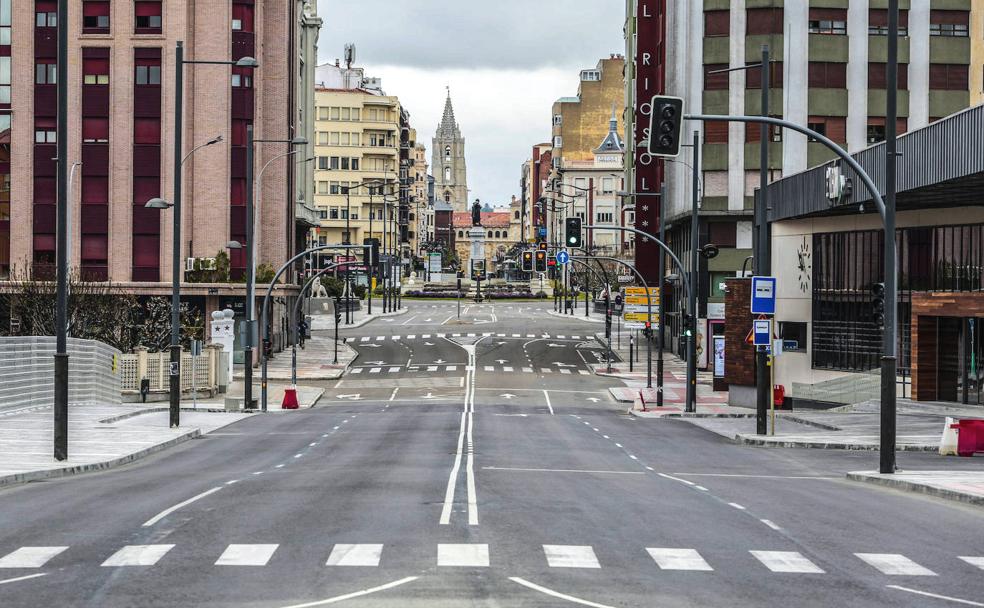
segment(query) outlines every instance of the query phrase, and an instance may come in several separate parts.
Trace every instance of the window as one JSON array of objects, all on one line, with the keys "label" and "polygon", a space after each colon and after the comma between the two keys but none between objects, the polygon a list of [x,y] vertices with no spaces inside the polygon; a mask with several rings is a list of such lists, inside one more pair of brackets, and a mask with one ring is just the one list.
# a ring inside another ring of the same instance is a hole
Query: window
[{"label": "window", "polygon": [[318,181],[317,194],[324,195],[328,194],[328,181]]},{"label": "window", "polygon": [[231,86],[234,88],[245,88],[247,89],[252,88],[252,78],[251,74],[247,72],[248,68],[235,68],[234,66],[231,76]]},{"label": "window", "polygon": [[11,0],[0,0],[0,45],[11,45]]},{"label": "window", "polygon": [[779,321],[779,336],[783,343],[783,352],[806,352],[807,348],[807,323],[803,322],[785,322]]},{"label": "window", "polygon": [[968,37],[969,33],[969,14],[967,11],[955,10],[935,10],[931,10],[930,25],[930,36],[957,37]]},{"label": "window", "polygon": [[135,85],[154,85],[159,86],[161,83],[161,65],[137,65],[135,68]]},{"label": "window", "polygon": [[[0,104],[9,104],[11,101],[11,85],[11,57],[7,56],[0,56]],[[0,118],[4,118],[9,124],[10,114],[0,115]],[[0,131],[7,130],[4,128],[0,128]],[[8,123],[6,128],[10,128]],[[1,4],[4,0],[0,0]]]},{"label": "window", "polygon": [[335,121],[340,120],[340,108],[336,107],[330,107],[330,120]]},{"label": "window", "polygon": [[46,10],[42,9],[36,12],[36,27],[42,28],[43,27],[57,27],[57,13],[52,5],[51,10]]},{"label": "window", "polygon": [[729,72],[719,72],[719,70],[728,70],[728,64],[704,64],[704,90],[729,90]]},{"label": "window", "polygon": [[36,78],[35,83],[39,85],[52,85],[56,84],[57,64],[53,63],[36,63]]},{"label": "window", "polygon": [[329,161],[330,161],[329,157],[317,157],[317,163],[318,170],[329,170]]},{"label": "window", "polygon": [[[328,211],[323,208],[318,208],[319,219],[323,220],[328,219]],[[319,245],[327,245],[327,237],[319,237]]]},{"label": "window", "polygon": [[602,179],[602,194],[614,194],[614,179],[607,177]]},{"label": "window", "polygon": [[329,194],[336,195],[341,194],[340,183],[336,181],[332,181],[330,184]]},{"label": "window", "polygon": [[95,58],[83,59],[83,81],[84,85],[109,85],[109,59]]},{"label": "window", "polygon": [[360,159],[358,158],[352,158],[351,161],[351,170],[356,171],[360,170]]},{"label": "window", "polygon": [[557,114],[553,116],[553,125],[556,126],[561,126],[563,123],[563,117],[561,114]]},{"label": "window", "polygon": [[[808,123],[808,129],[822,135],[826,136],[826,123],[821,120],[814,120],[812,117]],[[808,141],[814,142],[819,141],[811,136],[810,136]]]},{"label": "window", "polygon": [[110,2],[107,0],[85,0],[83,4],[83,33],[108,33],[110,26]]},{"label": "window", "polygon": [[832,62],[817,62],[811,61],[809,64],[809,87],[814,88],[846,88],[846,63]]},{"label": "window", "polygon": [[[885,9],[869,9],[869,35],[874,36],[888,36],[888,11]],[[899,36],[902,37],[908,36],[908,10],[902,8],[899,12]]]},{"label": "window", "polygon": [[360,121],[361,119],[361,109],[359,108],[352,108],[351,111],[351,120],[354,121]]},{"label": "window", "polygon": [[730,12],[727,8],[723,10],[711,10],[704,13],[705,22],[704,37],[711,37],[728,36],[730,32]]},{"label": "window", "polygon": [[451,147],[446,145],[445,150],[445,161],[450,163],[451,159]]},{"label": "window", "polygon": [[161,127],[159,118],[134,118],[134,144],[160,145],[161,141]]},{"label": "window", "polygon": [[782,8],[753,8],[746,11],[747,20],[746,27],[746,35],[759,35],[782,34],[784,30],[783,27],[783,17],[784,13]]},{"label": "window", "polygon": [[343,170],[349,170],[350,168],[350,159],[346,157],[344,157],[339,159],[341,164],[340,167]]},{"label": "window", "polygon": [[563,143],[563,139],[562,136],[557,135],[559,136],[554,136],[553,142],[553,146],[556,148],[562,148]]},{"label": "window", "polygon": [[445,193],[444,195],[444,199],[446,203],[450,203],[451,199],[451,197],[450,193]]},{"label": "window", "polygon": [[811,8],[809,14],[809,19],[808,30],[810,34],[833,35],[847,35],[846,26],[847,13],[846,9],[837,9]]},{"label": "window", "polygon": [[444,173],[445,177],[445,182],[450,182],[451,180],[451,168],[449,167],[445,167]]},{"label": "window", "polygon": [[140,34],[159,34],[162,30],[162,2],[159,0],[138,0],[134,3],[135,25],[135,33]]},{"label": "window", "polygon": [[596,220],[598,223],[609,224],[613,223],[614,219],[614,214],[611,212],[600,212],[596,214]]},{"label": "window", "polygon": [[[871,89],[883,89],[887,88],[887,64],[883,62],[870,62],[868,65],[868,87]],[[908,64],[898,64],[897,84],[897,88],[901,90],[908,90]]]},{"label": "window", "polygon": [[254,32],[254,7],[250,5],[237,3],[233,3],[232,8],[232,31]]},{"label": "window", "polygon": [[[770,88],[783,88],[783,62],[771,61],[769,76]],[[749,69],[745,71],[746,77],[746,89],[759,89],[761,86],[761,69]]]},{"label": "window", "polygon": [[935,63],[930,65],[930,79],[929,89],[934,90],[969,90],[969,73],[968,66],[963,64],[937,64]]},{"label": "window", "polygon": [[458,238],[463,238],[464,236],[463,231],[458,231]]},{"label": "window", "polygon": [[56,143],[56,123],[54,118],[37,118],[35,126],[35,143],[42,144],[52,144]]},{"label": "window", "polygon": [[337,207],[331,207],[330,210],[330,216],[329,214],[330,219],[335,219],[335,220],[339,219],[340,215],[339,214],[339,208]]},{"label": "window", "polygon": [[[886,137],[886,121],[885,117],[869,117],[867,123],[867,143],[870,145],[885,141]],[[897,134],[905,133],[907,129],[907,118],[898,118],[896,126],[896,130]]]},{"label": "window", "polygon": [[727,248],[732,248],[736,247],[737,239],[737,224],[734,222],[708,222],[707,226],[708,232],[708,242],[720,247]]},{"label": "window", "polygon": [[109,135],[109,121],[105,118],[83,118],[82,123],[82,138],[84,143],[108,143]]},{"label": "window", "polygon": [[581,81],[601,81],[601,72],[598,70],[583,70],[581,73]]},{"label": "window", "polygon": [[[835,142],[840,143],[846,142],[846,118],[834,116],[810,116],[808,119],[808,128],[817,132]],[[812,137],[809,141],[815,141]]]}]

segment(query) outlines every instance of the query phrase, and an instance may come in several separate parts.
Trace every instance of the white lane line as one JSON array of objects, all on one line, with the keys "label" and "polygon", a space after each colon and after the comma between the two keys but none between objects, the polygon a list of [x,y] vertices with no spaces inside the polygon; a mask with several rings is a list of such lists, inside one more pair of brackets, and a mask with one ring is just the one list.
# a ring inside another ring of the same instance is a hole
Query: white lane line
[{"label": "white lane line", "polygon": [[395,387],[397,388],[394,388],[389,399],[390,402],[394,401],[399,389],[399,387]]},{"label": "white lane line", "polygon": [[749,552],[771,571],[778,573],[807,573],[822,574],[825,572],[811,561],[798,552],[770,551],[756,551],[754,550]]},{"label": "white lane line", "polygon": [[736,509],[741,510],[745,510],[747,509],[743,506],[737,503],[728,503],[729,505],[730,506]]},{"label": "white lane line", "polygon": [[713,569],[696,550],[683,548],[648,548],[646,549],[661,570],[709,571],[713,571]]},{"label": "white lane line", "polygon": [[548,391],[547,390],[543,390],[544,395],[548,409],[551,415],[554,415],[555,413],[550,400]]},{"label": "white lane line", "polygon": [[158,545],[131,545],[123,547],[101,564],[104,567],[153,566],[176,545],[170,544],[160,544]]},{"label": "white lane line", "polygon": [[980,569],[984,570],[984,557],[964,556],[959,556],[959,558],[967,563],[976,567]]},{"label": "white lane line", "polygon": [[440,520],[440,525],[449,525],[458,474],[460,469],[463,452],[464,441],[466,428],[466,413],[462,411],[456,454],[453,466],[450,473],[448,484],[446,490],[445,499]]},{"label": "white lane line", "polygon": [[696,485],[692,482],[684,479],[679,478],[663,473],[659,473],[658,475],[664,478],[683,483],[692,486]]},{"label": "white lane line", "polygon": [[43,547],[22,547],[8,554],[0,559],[0,568],[38,568],[42,567],[51,559],[66,550],[68,546],[47,546]]},{"label": "white lane line", "polygon": [[255,476],[258,475],[262,475],[263,473],[263,471],[256,471],[251,474]]},{"label": "white lane line", "polygon": [[383,545],[359,545],[337,544],[332,549],[325,566],[365,566],[374,568],[379,566],[379,561],[383,555]]},{"label": "white lane line", "polygon": [[309,444],[309,447],[313,447],[317,445],[317,442],[313,442]]},{"label": "white lane line", "polygon": [[549,567],[554,568],[601,568],[600,564],[591,546],[547,545],[542,545]]},{"label": "white lane line", "polygon": [[302,454],[298,453],[300,454],[295,454],[294,457],[295,459],[300,458],[304,455]]},{"label": "white lane line", "polygon": [[142,527],[150,527],[174,512],[194,502],[210,495],[222,489],[222,485],[206,491],[187,500],[177,504],[161,512],[143,524]]},{"label": "white lane line", "polygon": [[284,464],[279,464],[274,467],[278,469],[285,467],[284,466],[286,465]]},{"label": "white lane line", "polygon": [[770,520],[766,519],[760,519],[761,522],[769,527],[774,530],[779,531],[782,529],[776,524]]},{"label": "white lane line", "polygon": [[522,370],[525,373],[533,373],[533,368],[529,367],[523,367]]},{"label": "white lane line", "polygon": [[621,448],[623,447],[622,444],[616,442],[615,445],[616,447]]},{"label": "white lane line", "polygon": [[898,590],[923,596],[948,601],[959,604],[980,607],[984,607],[984,603],[981,603],[963,599],[947,596],[932,593],[895,585],[887,585],[886,588]]},{"label": "white lane line", "polygon": [[466,479],[468,503],[468,511],[469,525],[479,525],[478,516],[477,495],[474,471],[473,429],[474,425],[474,404],[472,403],[472,412],[468,412],[468,424],[467,437],[468,449],[466,469]]},{"label": "white lane line", "polygon": [[555,591],[528,581],[519,577],[510,577],[509,580],[528,588],[546,595],[567,601],[573,603],[594,608],[614,608],[611,606],[597,603],[581,599]]},{"label": "white lane line", "polygon": [[700,485],[695,485],[694,488],[700,491],[708,492],[708,488],[705,487]]},{"label": "white lane line", "polygon": [[889,554],[855,553],[856,556],[870,565],[887,575],[918,576],[936,576],[936,573],[918,564],[906,557],[900,554]]},{"label": "white lane line", "polygon": [[440,567],[490,567],[489,544],[438,544],[438,552],[437,565]]},{"label": "white lane line", "polygon": [[282,607],[285,608],[313,608],[332,604],[345,601],[394,588],[417,580],[420,577],[408,577],[387,584],[328,599],[307,603]]},{"label": "white lane line", "polygon": [[378,567],[380,562],[383,548],[383,544],[335,544],[325,566],[366,567]]},{"label": "white lane line", "polygon": [[224,485],[228,486],[239,482],[241,480],[235,479],[234,480],[226,481]]},{"label": "white lane line", "polygon": [[265,566],[272,557],[279,545],[275,544],[230,544],[214,564],[220,566]]},{"label": "white lane line", "polygon": [[522,472],[540,472],[563,473],[609,474],[628,475],[645,475],[645,473],[638,471],[593,470],[569,469],[526,468],[501,467],[489,466],[484,466],[482,470],[490,470]]},{"label": "white lane line", "polygon": [[823,476],[787,476],[765,475],[741,474],[705,473],[676,472],[675,474],[680,475],[704,477],[739,478],[773,479],[808,480],[816,479],[821,480],[831,480],[842,479],[837,477]]},{"label": "white lane line", "polygon": [[0,580],[0,585],[17,582],[30,579],[46,576],[48,573],[39,573],[35,574],[29,575],[3,580]]}]

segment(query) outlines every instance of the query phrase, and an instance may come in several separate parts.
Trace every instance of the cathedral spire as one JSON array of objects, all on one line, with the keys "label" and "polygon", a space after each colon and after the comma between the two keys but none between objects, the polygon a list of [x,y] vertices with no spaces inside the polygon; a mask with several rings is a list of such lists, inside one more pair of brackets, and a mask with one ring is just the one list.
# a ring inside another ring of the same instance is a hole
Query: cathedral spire
[{"label": "cathedral spire", "polygon": [[447,90],[447,95],[445,107],[442,119],[437,129],[438,134],[453,136],[457,126],[455,118],[450,93],[450,88],[448,85]]}]

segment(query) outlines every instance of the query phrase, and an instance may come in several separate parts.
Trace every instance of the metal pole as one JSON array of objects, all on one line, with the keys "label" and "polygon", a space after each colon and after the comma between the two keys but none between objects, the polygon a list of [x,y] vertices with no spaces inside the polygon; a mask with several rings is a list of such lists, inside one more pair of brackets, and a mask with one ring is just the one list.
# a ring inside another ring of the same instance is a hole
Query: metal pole
[{"label": "metal pole", "polygon": [[67,226],[69,202],[67,198],[68,183],[67,168],[68,148],[67,144],[68,130],[68,0],[59,0],[57,7],[58,33],[57,50],[57,123],[56,128],[57,150],[57,206],[56,247],[57,265],[56,280],[57,284],[56,319],[56,353],[54,357],[54,392],[53,457],[60,462],[68,459],[68,408],[69,356],[67,350],[68,316],[68,249]]},{"label": "metal pole", "polygon": [[[367,269],[368,305],[367,315],[372,315],[372,292],[374,288],[373,280],[375,276],[375,269],[376,261],[373,255],[373,250],[370,246],[369,253],[369,264]],[[369,199],[370,203],[369,210],[370,229],[369,232],[369,244],[372,245],[374,237],[373,231],[374,215],[373,186],[369,186]]]},{"label": "metal pole", "polygon": [[386,277],[388,269],[388,264],[384,265],[383,259],[387,259],[387,225],[386,218],[388,214],[388,201],[386,195],[386,186],[384,182],[384,189],[383,208],[384,212],[382,220],[383,227],[381,236],[382,240],[380,267],[382,270],[381,282],[383,289],[383,312],[386,313],[390,311],[390,305]]},{"label": "metal pole", "polygon": [[[346,317],[346,325],[351,324],[351,282],[350,267],[346,265],[345,269]],[[350,201],[349,188],[346,186],[346,235],[343,244],[347,245],[351,245],[350,214]]]},{"label": "metal pole", "polygon": [[[663,355],[665,332],[663,320],[663,288],[665,280],[665,254],[661,247],[659,252],[658,263],[658,282],[660,299],[659,310],[658,340],[657,345],[658,350],[657,369],[657,407],[662,407],[664,399],[663,391],[664,385],[664,360]],[[659,240],[665,243],[665,209],[667,188],[665,182],[661,186],[659,204]],[[647,340],[652,341],[651,335]]]},{"label": "metal pole", "polygon": [[253,232],[254,220],[253,195],[254,132],[252,124],[248,124],[246,138],[246,245],[245,249],[246,265],[246,321],[247,325],[246,340],[244,351],[244,409],[253,409],[253,363],[254,345],[255,303],[254,244]]},{"label": "metal pole", "polygon": [[177,428],[180,424],[181,370],[180,317],[180,287],[182,275],[181,255],[182,251],[182,161],[183,139],[183,60],[184,50],[182,41],[178,41],[176,46],[175,69],[175,101],[173,201],[172,214],[173,226],[171,328],[169,393],[169,419],[171,428]]},{"label": "metal pole", "polygon": [[697,294],[698,289],[699,241],[698,229],[699,219],[698,212],[699,188],[700,135],[699,131],[693,131],[693,161],[692,206],[691,229],[691,286],[688,306],[691,319],[688,329],[687,350],[687,384],[685,412],[696,412],[696,383],[697,379],[696,360]]},{"label": "metal pole", "polygon": [[887,87],[886,136],[886,183],[884,249],[884,280],[886,296],[883,337],[883,354],[881,363],[880,454],[880,473],[893,474],[896,468],[896,382],[897,366],[896,321],[897,303],[895,227],[896,221],[897,125],[898,22],[899,18],[899,0],[889,0],[889,32],[886,82]]},{"label": "metal pole", "polygon": [[[760,127],[760,179],[759,196],[755,199],[754,214],[756,227],[754,257],[756,276],[766,276],[770,274],[768,214],[768,190],[769,160],[768,137],[771,126],[764,123]],[[771,378],[769,367],[769,356],[764,347],[756,347],[756,431],[760,436],[767,433],[767,418],[770,400]],[[761,81],[761,116],[769,116],[770,92],[770,47],[765,43],[762,47],[762,63],[760,67]]]},{"label": "metal pole", "polygon": [[589,305],[590,279],[588,274],[586,272],[584,281],[585,301],[585,317],[589,319]]}]

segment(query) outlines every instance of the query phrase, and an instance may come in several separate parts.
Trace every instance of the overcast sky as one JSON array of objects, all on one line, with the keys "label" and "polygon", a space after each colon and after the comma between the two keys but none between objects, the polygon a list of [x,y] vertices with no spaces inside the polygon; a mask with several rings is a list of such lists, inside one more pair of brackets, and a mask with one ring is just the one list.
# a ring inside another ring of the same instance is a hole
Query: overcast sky
[{"label": "overcast sky", "polygon": [[431,140],[443,112],[446,86],[450,86],[456,117],[465,138],[470,198],[500,206],[519,194],[520,164],[530,157],[532,145],[550,140],[551,104],[559,97],[577,95],[579,70],[594,67],[600,58],[623,52],[624,0],[428,0],[318,0],[319,12],[324,22],[319,41],[320,64],[343,57],[344,44],[351,42],[357,47],[356,65],[366,68],[366,76],[382,78],[385,93],[398,96],[411,115],[411,123],[431,155]]}]

